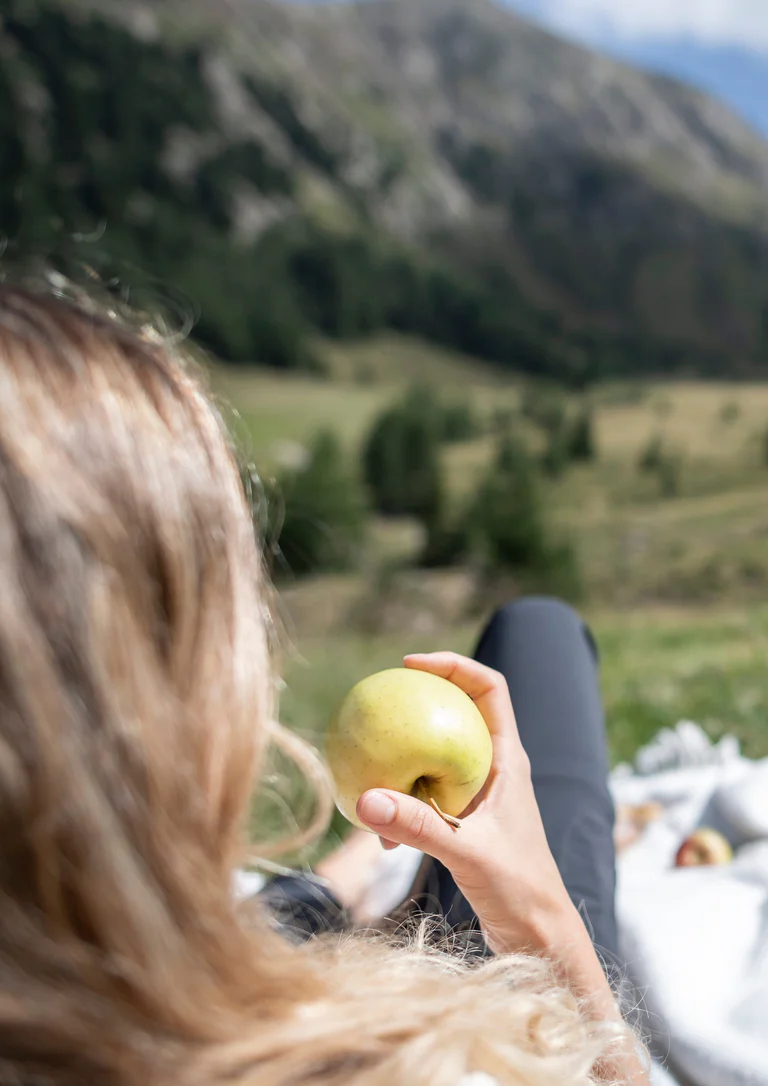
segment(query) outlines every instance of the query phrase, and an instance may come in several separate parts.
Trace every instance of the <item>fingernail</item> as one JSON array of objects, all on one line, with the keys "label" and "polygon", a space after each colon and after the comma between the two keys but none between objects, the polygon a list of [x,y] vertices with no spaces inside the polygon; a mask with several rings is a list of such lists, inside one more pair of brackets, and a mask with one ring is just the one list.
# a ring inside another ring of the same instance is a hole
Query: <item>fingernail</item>
[{"label": "fingernail", "polygon": [[394,821],[397,809],[395,801],[385,793],[378,791],[370,791],[361,798],[358,815],[363,821],[370,825],[389,825]]}]

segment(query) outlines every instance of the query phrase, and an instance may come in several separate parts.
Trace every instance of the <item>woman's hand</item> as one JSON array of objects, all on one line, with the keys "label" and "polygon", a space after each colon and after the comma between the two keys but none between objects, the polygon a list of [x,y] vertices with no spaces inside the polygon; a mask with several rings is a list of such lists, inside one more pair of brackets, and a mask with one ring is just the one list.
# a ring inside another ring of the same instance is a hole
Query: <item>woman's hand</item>
[{"label": "woman's hand", "polygon": [[[451,827],[425,802],[397,792],[379,789],[366,792],[357,803],[358,818],[382,838],[385,848],[404,843],[431,855],[445,865],[479,918],[487,943],[498,953],[533,952],[550,959],[561,979],[584,1001],[585,1010],[598,1019],[621,1022],[621,1013],[586,928],[569,897],[550,850],[533,789],[528,758],[520,741],[506,680],[500,674],[476,662],[452,653],[406,656],[404,666],[427,671],[447,679],[471,696],[486,721],[493,740],[493,764],[487,783],[464,814],[459,830]],[[625,1035],[613,1058],[597,1071],[597,1078],[639,1086],[649,1086],[648,1064],[632,1034]]]},{"label": "woman's hand", "polygon": [[405,666],[433,673],[454,683],[473,699],[493,736],[493,765],[485,786],[464,814],[460,829],[451,828],[427,803],[394,791],[376,789],[361,796],[357,806],[357,816],[389,846],[407,844],[440,860],[451,872],[457,885],[477,914],[490,947],[503,952],[542,948],[574,911],[548,845],[532,785],[528,758],[520,741],[507,685],[502,675],[474,661],[452,653],[406,656]]}]

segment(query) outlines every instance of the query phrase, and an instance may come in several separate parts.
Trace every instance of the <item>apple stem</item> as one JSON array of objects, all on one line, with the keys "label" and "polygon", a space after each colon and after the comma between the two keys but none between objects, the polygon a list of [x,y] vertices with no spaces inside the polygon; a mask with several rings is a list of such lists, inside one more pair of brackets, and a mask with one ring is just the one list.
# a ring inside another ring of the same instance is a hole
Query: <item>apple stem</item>
[{"label": "apple stem", "polygon": [[422,778],[419,782],[421,788],[429,804],[444,821],[450,826],[455,829],[460,829],[462,824],[459,818],[444,813],[431,795],[425,782]]}]

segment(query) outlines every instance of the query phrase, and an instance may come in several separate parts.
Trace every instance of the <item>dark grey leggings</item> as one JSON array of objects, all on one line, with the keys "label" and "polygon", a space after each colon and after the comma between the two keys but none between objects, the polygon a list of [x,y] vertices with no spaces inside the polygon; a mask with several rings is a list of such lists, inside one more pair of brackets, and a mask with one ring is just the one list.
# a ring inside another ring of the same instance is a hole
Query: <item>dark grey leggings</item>
[{"label": "dark grey leggings", "polygon": [[[496,613],[482,635],[474,658],[502,673],[507,680],[523,745],[530,759],[534,787],[551,850],[572,900],[577,905],[597,947],[616,957],[617,935],[614,902],[615,885],[614,810],[608,787],[608,761],[596,646],[588,629],[573,609],[547,597],[516,600]],[[290,914],[290,926],[304,934],[339,926],[342,911],[326,890],[307,879],[278,879],[268,887],[267,899],[283,919]],[[454,928],[476,927],[476,918],[445,867],[432,860],[424,875],[424,900]]]},{"label": "dark grey leggings", "polygon": [[[514,601],[495,614],[481,637],[474,658],[505,675],[511,695],[521,740],[530,760],[535,792],[551,850],[572,900],[579,909],[596,945],[614,955],[618,952],[614,900],[615,892],[614,809],[608,786],[608,759],[596,647],[591,634],[575,611],[554,599],[533,598]],[[472,921],[471,911],[443,866],[435,864],[439,901],[452,926],[464,926]]]}]

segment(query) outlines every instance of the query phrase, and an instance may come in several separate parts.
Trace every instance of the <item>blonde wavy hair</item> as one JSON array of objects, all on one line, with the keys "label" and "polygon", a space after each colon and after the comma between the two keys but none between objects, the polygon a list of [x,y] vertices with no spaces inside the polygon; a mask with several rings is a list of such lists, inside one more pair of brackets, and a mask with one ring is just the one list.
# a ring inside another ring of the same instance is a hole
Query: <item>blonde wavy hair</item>
[{"label": "blonde wavy hair", "polygon": [[351,936],[292,946],[259,910],[236,905],[232,874],[248,851],[247,816],[269,743],[280,741],[318,782],[323,778],[315,757],[273,723],[273,683],[268,638],[268,590],[237,460],[199,374],[158,336],[82,300],[43,286],[0,285],[0,1082],[25,1086],[286,1086],[290,1084],[456,1086],[469,1071],[486,1071],[502,1083],[557,1086],[585,1085],[616,1042],[616,1027],[594,1023],[541,960],[501,957],[476,968],[415,941],[406,947]]}]

